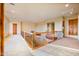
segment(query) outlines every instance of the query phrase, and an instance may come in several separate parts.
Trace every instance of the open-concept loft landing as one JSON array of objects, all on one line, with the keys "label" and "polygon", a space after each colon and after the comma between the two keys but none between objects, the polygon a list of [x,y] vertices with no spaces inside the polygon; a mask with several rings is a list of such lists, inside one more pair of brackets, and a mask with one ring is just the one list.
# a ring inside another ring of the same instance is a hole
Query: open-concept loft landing
[{"label": "open-concept loft landing", "polygon": [[6,3],[4,4],[0,4],[0,55],[9,56],[79,56],[79,4],[77,3],[12,3],[14,4],[10,3]]}]

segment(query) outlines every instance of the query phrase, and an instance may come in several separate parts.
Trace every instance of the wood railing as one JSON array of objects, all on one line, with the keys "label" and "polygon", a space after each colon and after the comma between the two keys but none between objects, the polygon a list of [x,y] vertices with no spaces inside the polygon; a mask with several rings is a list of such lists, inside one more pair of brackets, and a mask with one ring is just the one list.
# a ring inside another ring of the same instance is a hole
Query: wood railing
[{"label": "wood railing", "polygon": [[35,49],[36,49],[47,44],[47,41],[44,41],[44,43],[42,45],[40,41],[39,42],[37,38],[36,40],[36,33],[30,34],[26,32],[23,32],[22,30],[21,34],[22,36],[25,40],[30,48]]}]

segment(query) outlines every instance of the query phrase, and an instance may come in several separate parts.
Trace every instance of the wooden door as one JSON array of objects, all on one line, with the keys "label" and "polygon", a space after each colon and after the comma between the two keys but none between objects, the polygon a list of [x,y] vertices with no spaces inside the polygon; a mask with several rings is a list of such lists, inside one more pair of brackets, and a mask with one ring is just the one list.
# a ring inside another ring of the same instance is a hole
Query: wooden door
[{"label": "wooden door", "polygon": [[78,19],[72,19],[70,20],[69,21],[69,35],[78,35]]},{"label": "wooden door", "polygon": [[3,9],[4,6],[1,2],[0,4],[0,55],[3,56],[4,54],[4,7]]},{"label": "wooden door", "polygon": [[17,24],[14,23],[13,26],[13,35],[16,35],[17,33]]}]

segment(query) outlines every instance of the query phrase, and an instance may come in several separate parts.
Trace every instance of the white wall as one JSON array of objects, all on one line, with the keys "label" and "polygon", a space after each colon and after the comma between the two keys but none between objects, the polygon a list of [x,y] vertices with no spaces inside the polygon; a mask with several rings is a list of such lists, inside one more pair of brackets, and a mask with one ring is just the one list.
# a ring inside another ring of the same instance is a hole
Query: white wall
[{"label": "white wall", "polygon": [[[58,17],[60,18],[56,18],[55,21],[51,21],[50,19],[50,21],[55,23],[55,31],[62,31],[63,27],[62,26],[62,19],[63,21],[62,17]],[[50,23],[48,22],[44,22],[37,24],[36,31],[41,32],[47,32],[47,23]],[[51,28],[49,28],[49,31],[51,31]],[[48,21],[47,19],[46,21]],[[51,27],[51,26],[50,25],[50,27]]]},{"label": "white wall", "polygon": [[21,23],[18,21],[11,21],[10,24],[10,34],[13,34],[13,23],[16,23],[17,25],[17,34],[21,34]]},{"label": "white wall", "polygon": [[38,23],[40,24],[36,24],[35,29],[36,32],[47,32],[47,24],[45,23]]},{"label": "white wall", "polygon": [[9,21],[5,16],[4,18],[4,36],[5,36],[9,35]]},{"label": "white wall", "polygon": [[35,30],[35,25],[31,23],[26,22],[22,22],[22,31],[27,32],[29,32],[33,30],[34,32]]},{"label": "white wall", "polygon": [[[62,21],[63,20],[62,17],[56,18],[56,20],[54,21],[53,20],[46,20],[47,21],[41,22],[41,23],[32,24],[34,23],[22,22],[22,30],[26,32],[30,32],[32,30],[36,31],[36,32],[47,32],[47,23],[55,22],[55,31],[62,31],[63,27],[62,27]],[[51,28],[50,28],[50,31],[51,31]],[[50,26],[50,27],[52,27]]]},{"label": "white wall", "polygon": [[62,31],[63,27],[62,28],[62,23],[63,19],[61,18],[57,18],[55,21],[55,31]]},{"label": "white wall", "polygon": [[34,23],[22,22],[22,31],[27,32],[29,32],[33,30],[33,31],[38,32],[46,32],[47,30],[47,24],[45,23],[40,23],[36,24]]}]

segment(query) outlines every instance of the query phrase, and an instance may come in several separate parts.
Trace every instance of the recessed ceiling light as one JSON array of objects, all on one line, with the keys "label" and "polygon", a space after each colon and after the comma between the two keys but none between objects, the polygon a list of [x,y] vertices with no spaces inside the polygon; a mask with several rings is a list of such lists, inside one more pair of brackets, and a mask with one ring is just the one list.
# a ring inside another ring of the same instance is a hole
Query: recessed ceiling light
[{"label": "recessed ceiling light", "polygon": [[11,13],[15,13],[15,11],[13,10],[11,10]]},{"label": "recessed ceiling light", "polygon": [[72,14],[72,12],[69,13]]},{"label": "recessed ceiling light", "polygon": [[68,7],[69,5],[70,4],[65,4],[65,7]]}]

